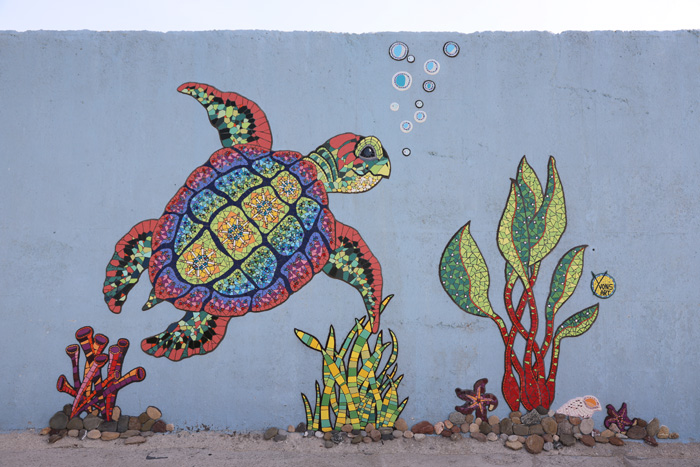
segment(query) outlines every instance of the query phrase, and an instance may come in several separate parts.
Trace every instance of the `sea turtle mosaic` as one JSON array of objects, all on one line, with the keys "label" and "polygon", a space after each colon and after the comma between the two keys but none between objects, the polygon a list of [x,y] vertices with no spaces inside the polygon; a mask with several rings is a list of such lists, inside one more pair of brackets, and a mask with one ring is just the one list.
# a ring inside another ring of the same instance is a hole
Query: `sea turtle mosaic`
[{"label": "sea turtle mosaic", "polygon": [[146,270],[153,287],[144,310],[166,300],[186,314],[161,333],[143,340],[141,346],[148,354],[176,361],[195,355],[210,352],[221,342],[230,319],[247,313],[265,311],[279,305],[321,271],[354,286],[361,294],[376,333],[379,327],[380,305],[382,301],[382,275],[379,263],[357,231],[335,219],[328,207],[328,193],[360,193],[368,190],[390,175],[390,165],[387,153],[377,138],[345,133],[331,138],[306,156],[294,151],[272,151],[272,137],[266,116],[255,103],[235,93],[225,93],[205,84],[185,83],[177,89],[196,98],[206,109],[211,123],[218,131],[223,147],[213,153],[206,163],[195,169],[166,206],[161,218],[143,221],[132,228],[116,245],[114,254],[107,267],[103,293],[110,310],[119,314],[130,290]]}]

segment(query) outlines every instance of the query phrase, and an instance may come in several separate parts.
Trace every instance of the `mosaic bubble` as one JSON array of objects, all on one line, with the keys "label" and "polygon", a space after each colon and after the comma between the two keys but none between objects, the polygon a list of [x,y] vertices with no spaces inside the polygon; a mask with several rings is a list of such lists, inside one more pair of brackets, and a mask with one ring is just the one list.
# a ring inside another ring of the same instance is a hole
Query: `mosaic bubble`
[{"label": "mosaic bubble", "polygon": [[422,108],[424,104],[422,100],[416,100],[415,103],[415,107],[418,108]]},{"label": "mosaic bubble", "polygon": [[413,124],[409,121],[407,120],[403,120],[400,125],[401,131],[405,133],[409,133],[412,129],[413,128]]},{"label": "mosaic bubble", "polygon": [[425,121],[427,117],[426,113],[424,111],[418,110],[420,111],[416,111],[414,115],[414,120],[419,123],[421,123]]},{"label": "mosaic bubble", "polygon": [[410,87],[412,82],[412,78],[410,74],[406,72],[398,72],[393,76],[392,81],[392,85],[398,90],[402,91],[406,90]]},{"label": "mosaic bubble", "polygon": [[390,109],[393,111],[398,111],[399,109],[399,104],[396,102],[394,102],[390,104]]},{"label": "mosaic bubble", "polygon": [[452,41],[449,41],[444,44],[443,49],[444,54],[449,57],[455,57],[459,54],[460,50],[460,48],[458,44]]},{"label": "mosaic bubble", "polygon": [[412,63],[416,62],[415,61],[415,57],[413,55],[409,55],[407,58],[407,62]]},{"label": "mosaic bubble", "polygon": [[423,89],[427,92],[432,92],[435,90],[436,86],[435,82],[431,80],[425,80],[423,84]]},{"label": "mosaic bubble", "polygon": [[408,54],[408,46],[403,42],[398,41],[391,44],[389,49],[389,53],[392,59],[399,61],[405,59]]},{"label": "mosaic bubble", "polygon": [[424,69],[427,74],[434,75],[438,73],[440,68],[440,66],[437,60],[431,59],[426,61],[424,65]]},{"label": "mosaic bubble", "polygon": [[407,157],[411,155],[411,150],[408,148],[403,148],[402,150],[402,154]]}]

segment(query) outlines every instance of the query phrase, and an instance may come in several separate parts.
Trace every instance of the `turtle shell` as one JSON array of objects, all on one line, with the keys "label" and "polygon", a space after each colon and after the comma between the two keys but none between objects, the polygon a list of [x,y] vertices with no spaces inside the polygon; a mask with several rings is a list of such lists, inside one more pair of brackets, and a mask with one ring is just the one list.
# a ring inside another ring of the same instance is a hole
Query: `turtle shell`
[{"label": "turtle shell", "polygon": [[250,311],[264,311],[280,304],[322,270],[328,259],[333,244],[335,221],[328,208],[328,200],[324,185],[317,178],[316,166],[296,152],[286,151],[270,152],[257,146],[247,144],[221,149],[213,153],[208,162],[194,170],[166,207],[154,230],[149,275],[157,298],[169,301],[181,310],[206,312],[216,316],[239,316]]}]

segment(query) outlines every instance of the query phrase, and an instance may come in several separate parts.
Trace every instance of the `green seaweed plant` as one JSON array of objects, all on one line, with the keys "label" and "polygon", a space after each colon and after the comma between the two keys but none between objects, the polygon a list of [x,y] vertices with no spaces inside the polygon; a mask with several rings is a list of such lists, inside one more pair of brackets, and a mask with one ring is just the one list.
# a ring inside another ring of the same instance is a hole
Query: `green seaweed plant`
[{"label": "green seaweed plant", "polygon": [[[341,428],[344,424],[351,424],[354,429],[364,429],[370,422],[377,427],[392,427],[407,403],[408,397],[399,404],[398,387],[404,375],[397,376],[398,341],[394,333],[390,330],[391,342],[383,343],[382,332],[378,333],[373,347],[368,340],[372,334],[372,323],[365,317],[355,320],[355,324],[346,337],[339,350],[336,350],[335,330],[331,325],[325,348],[316,337],[295,328],[295,335],[308,347],[321,353],[323,357],[323,388],[316,380],[316,401],[314,411],[306,395],[302,393],[307,419],[307,429],[311,430],[330,431]],[[389,295],[380,304],[380,315],[393,296]],[[389,352],[389,357],[381,372],[380,367],[383,356]]]},{"label": "green seaweed plant", "polygon": [[[544,192],[534,171],[523,157],[519,165],[516,178],[511,180],[510,192],[498,227],[497,238],[498,249],[505,260],[505,284],[503,297],[507,314],[512,324],[510,330],[492,307],[489,298],[489,272],[483,256],[470,232],[470,222],[460,228],[447,245],[442,256],[439,271],[442,285],[448,295],[464,311],[475,316],[491,318],[498,327],[505,346],[505,369],[502,387],[504,397],[511,410],[518,410],[521,403],[528,410],[541,406],[549,408],[554,398],[561,339],[575,337],[585,333],[597,318],[599,305],[594,305],[576,313],[565,320],[554,330],[554,316],[573,293],[582,274],[585,245],[574,247],[564,254],[554,270],[544,311],[545,333],[541,346],[536,340],[540,317],[533,290],[540,271],[540,263],[556,246],[565,230],[567,222],[564,193],[554,158],[549,158],[547,183]],[[525,351],[522,363],[518,360],[513,348],[515,340],[520,335],[525,341]],[[519,282],[522,290],[518,301],[513,301],[513,292]],[[521,320],[529,310],[530,329],[526,329]],[[545,370],[545,358],[552,349],[549,371]]]}]

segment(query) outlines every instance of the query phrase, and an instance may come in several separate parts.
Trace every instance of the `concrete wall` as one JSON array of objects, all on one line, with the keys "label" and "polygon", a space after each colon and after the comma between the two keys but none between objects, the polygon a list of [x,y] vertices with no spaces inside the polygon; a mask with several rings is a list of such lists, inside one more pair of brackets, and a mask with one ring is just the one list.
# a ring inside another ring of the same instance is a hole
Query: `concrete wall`
[{"label": "concrete wall", "polygon": [[[464,35],[441,33],[385,33],[366,35],[248,31],[193,33],[0,32],[1,238],[0,314],[3,324],[0,431],[44,426],[51,414],[73,399],[55,390],[57,376],[71,372],[64,350],[79,327],[89,324],[115,341],[122,336],[132,340],[124,368],[146,367],[147,379],[120,392],[118,403],[126,413],[138,413],[148,405],[160,406],[167,420],[179,426],[247,430],[304,421],[301,391],[313,396],[314,381],[321,378],[321,359],[293,336],[295,326],[324,339],[331,324],[343,335],[364,312],[358,293],[342,282],[319,276],[275,310],[234,319],[216,352],[176,363],[147,356],[137,348],[141,339],[159,332],[183,314],[167,303],[142,313],[151,285],[142,282],[133,290],[121,315],[110,314],[101,295],[104,271],[117,240],[141,219],[156,218],[189,173],[221,145],[198,103],[175,91],[182,82],[197,81],[240,93],[258,103],[268,116],[274,137],[273,147],[306,153],[335,134],[348,131],[379,136],[392,158],[392,177],[367,194],[330,196],[335,217],[359,230],[383,266],[385,294],[396,294],[383,316],[382,329],[392,328],[399,340],[400,397],[411,397],[403,415],[409,422],[444,419],[457,403],[454,387],[469,387],[482,376],[490,379],[488,390],[500,396],[504,346],[493,322],[462,313],[443,291],[436,272],[444,246],[467,220],[491,270],[491,303],[502,316],[503,261],[496,246],[496,231],[512,177],[523,154],[544,181],[548,155],[555,155],[566,195],[569,225],[558,247],[546,261],[536,293],[543,302],[557,258],[574,245],[588,244],[583,277],[575,294],[560,313],[563,318],[600,300],[600,316],[586,335],[563,341],[554,409],[572,397],[594,393],[604,404],[627,402],[632,416],[659,418],[688,441],[700,431],[698,288],[700,101],[700,55],[698,32],[490,33]],[[618,281],[616,294],[606,301],[595,298],[589,288],[590,272],[609,272]],[[428,119],[406,134],[399,129],[400,121],[413,118],[415,99],[423,99]],[[407,43],[416,63],[392,60],[386,50],[396,39]],[[393,74],[410,71],[415,83],[402,93],[391,86]],[[433,78],[421,71],[424,61],[437,58],[441,70]],[[461,45],[460,55],[448,59],[441,50],[448,39]],[[430,77],[437,89],[427,94],[419,85]],[[503,417],[509,410],[504,402],[495,412]]]}]

